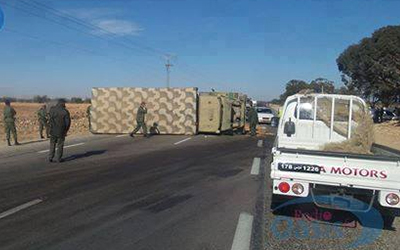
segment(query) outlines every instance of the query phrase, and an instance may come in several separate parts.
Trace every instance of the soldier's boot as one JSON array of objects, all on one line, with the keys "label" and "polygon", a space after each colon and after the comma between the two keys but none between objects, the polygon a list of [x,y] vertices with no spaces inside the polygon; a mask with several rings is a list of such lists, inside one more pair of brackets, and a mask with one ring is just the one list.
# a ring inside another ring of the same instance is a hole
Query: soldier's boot
[{"label": "soldier's boot", "polygon": [[135,134],[131,133],[128,135],[133,138],[135,136],[133,135]]},{"label": "soldier's boot", "polygon": [[7,139],[7,145],[10,146],[11,146],[10,139]]},{"label": "soldier's boot", "polygon": [[20,144],[17,140],[16,138],[15,141],[14,145],[20,145]]}]

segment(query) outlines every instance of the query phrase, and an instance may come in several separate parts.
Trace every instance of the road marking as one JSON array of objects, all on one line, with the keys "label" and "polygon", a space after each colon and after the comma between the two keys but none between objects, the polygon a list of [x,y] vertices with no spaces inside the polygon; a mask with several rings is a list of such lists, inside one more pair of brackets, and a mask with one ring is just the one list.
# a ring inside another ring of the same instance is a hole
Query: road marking
[{"label": "road marking", "polygon": [[[66,148],[67,148],[79,146],[85,144],[83,143],[79,143],[71,145],[70,145],[63,147]],[[38,153],[44,153],[49,152],[49,149],[46,150],[38,151]]]},{"label": "road marking", "polygon": [[122,134],[124,135],[118,135],[116,136],[117,138],[122,137],[129,136],[126,134]]},{"label": "road marking", "polygon": [[184,142],[189,140],[193,138],[192,137],[188,137],[188,138],[182,140],[175,143],[173,144],[176,145],[177,145]]},{"label": "road marking", "polygon": [[263,143],[263,141],[262,140],[258,140],[257,146],[260,147],[262,147]]},{"label": "road marking", "polygon": [[245,213],[244,212],[240,214],[234,238],[232,245],[231,250],[249,250],[250,248],[250,244],[252,231],[253,217],[251,214]]},{"label": "road marking", "polygon": [[0,219],[4,218],[18,212],[22,210],[38,204],[42,202],[44,200],[40,199],[36,199],[34,200],[33,200],[24,204],[20,205],[16,207],[1,213],[0,215]]},{"label": "road marking", "polygon": [[260,166],[261,159],[259,158],[255,158],[254,157],[253,162],[251,170],[251,175],[257,175],[259,174]]}]

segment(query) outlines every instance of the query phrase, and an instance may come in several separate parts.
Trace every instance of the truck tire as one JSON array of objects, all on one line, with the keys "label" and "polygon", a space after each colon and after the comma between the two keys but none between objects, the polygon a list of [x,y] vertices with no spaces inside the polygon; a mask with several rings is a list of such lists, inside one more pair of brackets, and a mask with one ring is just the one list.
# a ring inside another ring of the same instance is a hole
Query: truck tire
[{"label": "truck tire", "polygon": [[286,202],[286,200],[281,198],[281,196],[280,195],[272,194],[271,201],[270,209],[274,215],[278,215],[282,214],[284,209],[275,209],[284,203]]},{"label": "truck tire", "polygon": [[389,230],[393,229],[393,224],[396,217],[393,215],[384,215],[382,216],[383,220],[383,225],[384,229],[389,229]]}]

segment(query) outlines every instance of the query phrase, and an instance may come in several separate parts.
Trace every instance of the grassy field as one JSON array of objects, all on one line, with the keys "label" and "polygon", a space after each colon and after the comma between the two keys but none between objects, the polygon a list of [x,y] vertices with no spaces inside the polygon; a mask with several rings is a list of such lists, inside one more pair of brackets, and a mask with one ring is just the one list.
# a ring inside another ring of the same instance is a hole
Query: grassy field
[{"label": "grassy field", "polygon": [[[18,138],[20,142],[26,141],[30,141],[39,139],[38,124],[38,119],[36,113],[42,104],[34,103],[11,103],[17,113],[17,118],[16,123],[18,134]],[[89,104],[67,104],[67,109],[70,111],[72,123],[69,135],[73,135],[88,134],[88,122],[86,116],[86,110]],[[0,126],[0,141],[4,142],[5,140],[4,126],[2,114],[1,113]],[[2,113],[5,105],[1,102],[0,107]]]}]

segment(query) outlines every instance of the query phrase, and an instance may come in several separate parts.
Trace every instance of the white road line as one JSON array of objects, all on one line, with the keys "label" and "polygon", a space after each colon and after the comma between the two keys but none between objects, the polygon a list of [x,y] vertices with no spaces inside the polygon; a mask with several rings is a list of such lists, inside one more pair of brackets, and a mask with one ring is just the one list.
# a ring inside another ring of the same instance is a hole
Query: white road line
[{"label": "white road line", "polygon": [[189,140],[193,138],[192,137],[188,137],[188,138],[182,140],[175,143],[173,144],[176,145],[177,145],[184,142]]},{"label": "white road line", "polygon": [[244,212],[240,214],[238,222],[235,233],[234,239],[232,245],[231,250],[249,250],[250,248],[250,244],[252,231],[253,217],[251,214],[245,213]]},{"label": "white road line", "polygon": [[124,135],[118,135],[116,136],[117,138],[122,137],[129,136],[126,134],[122,134]]},{"label": "white road line", "polygon": [[1,213],[0,214],[0,219],[4,218],[18,212],[22,210],[30,207],[40,203],[44,200],[40,199],[36,199],[34,200],[33,200],[24,204],[20,205],[16,207]]},{"label": "white road line", "polygon": [[255,158],[254,157],[252,166],[251,171],[251,175],[258,175],[260,170],[260,166],[261,160],[260,158]]},{"label": "white road line", "polygon": [[258,140],[257,146],[260,147],[262,147],[263,143],[263,141],[262,140]]},{"label": "white road line", "polygon": [[[84,144],[86,143],[79,143],[71,145],[70,145],[63,147],[66,148],[67,148],[79,146]],[[36,153],[44,153],[49,152],[49,149],[45,150],[39,151]]]}]

